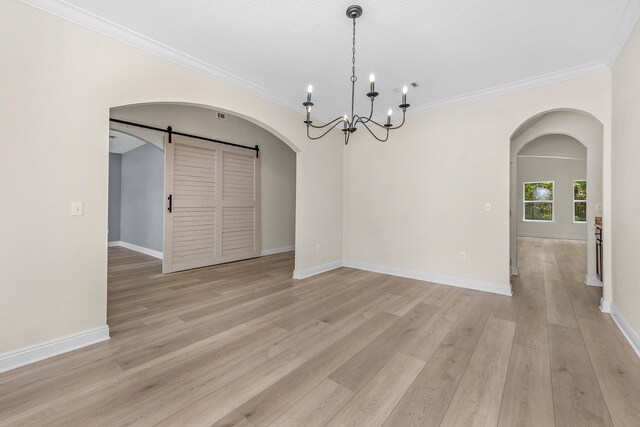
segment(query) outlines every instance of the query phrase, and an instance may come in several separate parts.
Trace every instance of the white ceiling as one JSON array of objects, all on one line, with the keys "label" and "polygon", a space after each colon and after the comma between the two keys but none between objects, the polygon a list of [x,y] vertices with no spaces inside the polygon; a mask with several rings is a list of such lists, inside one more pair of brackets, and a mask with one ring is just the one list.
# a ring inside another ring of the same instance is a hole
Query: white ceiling
[{"label": "white ceiling", "polygon": [[[350,0],[346,1],[294,0],[254,1],[246,0],[221,1],[201,0],[65,0],[71,4],[97,15],[76,20],[117,38],[129,38],[134,44],[215,75],[301,111],[308,82],[314,83],[315,112],[326,118],[345,114],[350,101],[349,80],[351,69],[351,22],[345,15],[345,8],[354,2],[364,7],[364,14],[357,22],[357,70],[359,79],[355,94],[363,115],[367,108],[368,74],[375,71],[380,98],[376,103],[380,112],[399,105],[400,95],[392,90],[406,83],[417,81],[421,87],[410,92],[408,100],[413,106],[423,110],[436,105],[545,83],[605,70],[615,58],[638,17],[640,0]],[[78,15],[63,11],[56,0],[23,0],[72,19]],[[140,34],[165,46],[151,48]],[[139,34],[130,34],[104,20],[110,21]]]},{"label": "white ceiling", "polygon": [[146,142],[138,138],[116,130],[110,129],[109,133],[110,137],[109,142],[109,153],[123,154],[145,144]]}]

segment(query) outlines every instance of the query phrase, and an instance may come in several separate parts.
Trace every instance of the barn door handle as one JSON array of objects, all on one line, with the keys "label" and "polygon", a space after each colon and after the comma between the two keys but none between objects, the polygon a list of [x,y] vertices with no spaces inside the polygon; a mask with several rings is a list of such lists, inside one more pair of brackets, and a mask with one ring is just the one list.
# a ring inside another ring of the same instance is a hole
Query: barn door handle
[{"label": "barn door handle", "polygon": [[171,193],[168,197],[168,212],[171,213],[172,211],[172,197]]}]

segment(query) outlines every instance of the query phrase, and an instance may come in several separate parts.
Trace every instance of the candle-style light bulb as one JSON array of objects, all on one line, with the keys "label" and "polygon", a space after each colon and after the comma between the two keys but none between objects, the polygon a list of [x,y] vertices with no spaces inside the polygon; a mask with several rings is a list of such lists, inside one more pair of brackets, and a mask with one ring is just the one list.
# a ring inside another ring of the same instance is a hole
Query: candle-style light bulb
[{"label": "candle-style light bulb", "polygon": [[402,104],[406,104],[406,95],[408,91],[408,87],[405,85],[402,90],[403,95],[402,96]]},{"label": "candle-style light bulb", "polygon": [[375,86],[375,76],[372,72],[369,77],[370,83],[370,92],[374,92]]},{"label": "candle-style light bulb", "polygon": [[348,117],[349,116],[345,115],[343,117],[343,125],[344,129],[347,129],[348,123]]},{"label": "candle-style light bulb", "polygon": [[390,109],[388,110],[387,125],[390,125],[391,123],[392,111],[393,113],[392,109]]},{"label": "candle-style light bulb", "polygon": [[313,90],[313,87],[310,83],[307,88],[307,102],[311,102],[311,98]]}]

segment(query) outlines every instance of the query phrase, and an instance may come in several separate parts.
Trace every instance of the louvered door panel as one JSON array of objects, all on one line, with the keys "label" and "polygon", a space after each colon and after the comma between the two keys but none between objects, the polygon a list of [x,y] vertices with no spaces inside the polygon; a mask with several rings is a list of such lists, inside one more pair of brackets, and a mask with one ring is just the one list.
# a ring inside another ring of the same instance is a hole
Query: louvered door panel
[{"label": "louvered door panel", "polygon": [[253,152],[245,150],[241,151],[226,151],[222,153],[222,242],[221,249],[223,259],[228,261],[259,256],[258,210],[259,204],[259,187],[258,183],[259,169],[258,160]]},{"label": "louvered door panel", "polygon": [[168,272],[184,270],[214,264],[217,256],[217,214],[219,210],[218,197],[218,172],[217,159],[218,153],[215,148],[203,142],[174,136],[171,144],[166,144],[166,172],[167,178],[165,186],[172,199],[172,211],[165,214],[165,243],[163,271]]},{"label": "louvered door panel", "polygon": [[165,235],[163,272],[170,272],[227,262],[259,256],[259,161],[253,151],[174,135],[171,144],[165,144],[165,192],[167,197],[171,195],[171,212],[165,210]]},{"label": "louvered door panel", "polygon": [[255,251],[255,209],[252,207],[224,207],[222,216],[223,224],[222,232],[223,236],[222,243],[223,255],[228,256],[235,254],[241,254],[245,252],[251,252]]}]

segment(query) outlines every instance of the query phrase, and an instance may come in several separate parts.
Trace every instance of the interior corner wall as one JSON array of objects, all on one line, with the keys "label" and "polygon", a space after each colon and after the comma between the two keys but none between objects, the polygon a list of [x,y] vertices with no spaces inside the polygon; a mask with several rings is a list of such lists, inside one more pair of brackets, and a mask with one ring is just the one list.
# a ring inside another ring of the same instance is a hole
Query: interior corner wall
[{"label": "interior corner wall", "polygon": [[121,217],[121,188],[122,166],[122,155],[117,153],[109,153],[108,203],[108,241],[120,241]]},{"label": "interior corner wall", "polygon": [[[171,125],[174,130],[248,146],[260,146],[260,184],[261,198],[260,221],[260,248],[263,253],[271,253],[275,251],[289,250],[295,246],[296,172],[296,153],[282,141],[266,130],[244,119],[228,114],[226,120],[218,119],[214,109],[186,105],[166,104],[142,104],[111,109],[112,118],[149,125],[164,129]],[[143,138],[159,137],[161,146],[163,134],[149,135],[146,130],[112,122],[112,127]],[[162,251],[162,247],[154,250]]]},{"label": "interior corner wall", "polygon": [[[342,260],[343,170],[342,146],[338,137],[320,143],[308,141],[302,123],[304,115],[273,101],[255,95],[72,23],[15,0],[0,1],[0,50],[3,54],[3,65],[0,69],[0,125],[9,143],[0,159],[0,180],[13,183],[5,188],[5,197],[21,209],[2,210],[0,220],[5,224],[0,249],[0,268],[5,286],[0,286],[0,354],[15,354],[19,349],[105,327],[107,320],[108,136],[110,107],[155,102],[166,102],[210,106],[246,119],[266,129],[288,145],[297,153],[296,176],[296,269],[312,269]],[[71,201],[83,201],[84,216],[70,216]]]},{"label": "interior corner wall", "polygon": [[164,188],[164,153],[154,145],[147,143],[122,154],[121,203],[121,241],[159,252],[163,252]]},{"label": "interior corner wall", "polygon": [[[640,152],[640,23],[635,28],[628,40],[612,71],[612,164],[616,166],[612,169],[613,205],[613,235],[610,241],[603,244],[612,246],[613,258],[612,266],[614,287],[611,301],[612,311],[617,310],[634,332],[626,331],[629,336],[635,333],[636,350],[640,352],[640,264],[638,258],[640,243],[640,227],[638,223],[638,212],[640,212],[640,200],[638,196],[638,183],[640,183],[640,169],[638,165]],[[610,224],[604,224],[605,229]]]},{"label": "interior corner wall", "polygon": [[[386,144],[372,143],[366,134],[355,135],[345,152],[344,241],[345,263],[379,271],[401,272],[454,284],[475,284],[482,288],[508,287],[510,282],[509,239],[510,138],[514,131],[528,119],[543,112],[558,109],[577,109],[591,114],[603,122],[605,149],[610,143],[610,72],[593,75],[432,111],[410,115],[404,127],[392,133]],[[466,261],[460,261],[460,252],[466,252]],[[485,211],[485,203],[491,203],[491,211]]]}]

